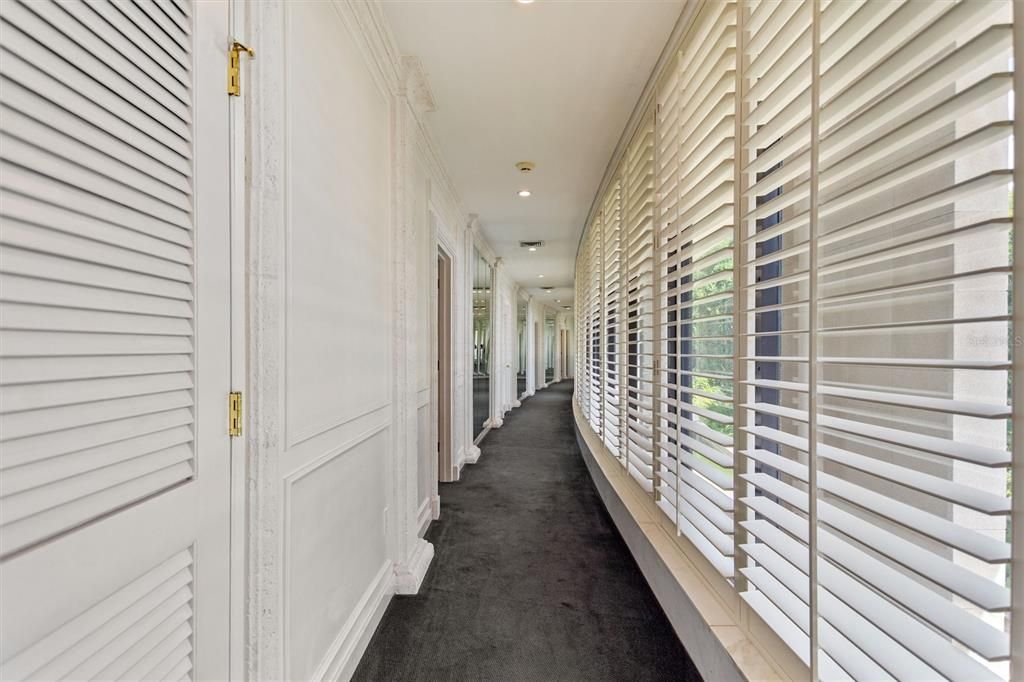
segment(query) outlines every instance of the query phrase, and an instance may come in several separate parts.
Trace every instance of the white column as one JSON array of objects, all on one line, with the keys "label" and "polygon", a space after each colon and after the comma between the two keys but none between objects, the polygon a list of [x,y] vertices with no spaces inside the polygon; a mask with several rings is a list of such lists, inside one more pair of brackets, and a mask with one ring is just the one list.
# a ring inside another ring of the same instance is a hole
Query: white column
[{"label": "white column", "polygon": [[417,372],[416,366],[418,335],[415,303],[418,296],[428,295],[417,287],[417,268],[430,268],[431,262],[417,262],[416,220],[409,210],[409,193],[410,157],[414,149],[409,132],[415,124],[414,103],[408,98],[409,82],[419,72],[406,68],[401,87],[392,101],[392,198],[393,334],[393,432],[394,451],[392,508],[395,532],[394,547],[394,570],[396,578],[396,592],[400,594],[414,594],[418,591],[434,553],[433,545],[419,537],[417,486],[418,465]]}]

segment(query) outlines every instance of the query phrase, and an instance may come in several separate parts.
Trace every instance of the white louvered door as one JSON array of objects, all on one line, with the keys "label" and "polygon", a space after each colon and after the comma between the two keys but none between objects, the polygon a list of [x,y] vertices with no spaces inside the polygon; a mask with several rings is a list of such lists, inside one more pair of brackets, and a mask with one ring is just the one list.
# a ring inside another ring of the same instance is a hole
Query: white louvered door
[{"label": "white louvered door", "polygon": [[0,2],[0,521],[0,669],[1,679],[228,679],[230,443],[226,431],[226,396],[230,389],[230,321],[229,102],[225,90],[228,2],[96,0]]}]

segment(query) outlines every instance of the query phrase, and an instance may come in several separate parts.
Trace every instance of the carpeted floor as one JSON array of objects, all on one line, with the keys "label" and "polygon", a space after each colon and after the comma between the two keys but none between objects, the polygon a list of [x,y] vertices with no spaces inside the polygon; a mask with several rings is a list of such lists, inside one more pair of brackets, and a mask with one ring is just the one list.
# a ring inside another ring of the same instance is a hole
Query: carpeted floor
[{"label": "carpeted floor", "polygon": [[572,425],[571,382],[566,381],[539,392],[508,415],[502,428],[489,433],[483,442],[480,463],[466,467],[460,482],[441,485],[441,517],[427,533],[437,552],[419,595],[394,597],[355,674],[355,681],[533,680],[700,680],[697,673],[601,503],[576,446]]}]

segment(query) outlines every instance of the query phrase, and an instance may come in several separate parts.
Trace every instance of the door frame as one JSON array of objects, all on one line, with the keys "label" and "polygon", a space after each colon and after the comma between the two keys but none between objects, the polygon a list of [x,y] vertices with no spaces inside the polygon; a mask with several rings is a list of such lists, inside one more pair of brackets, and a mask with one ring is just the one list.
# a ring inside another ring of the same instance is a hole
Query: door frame
[{"label": "door frame", "polygon": [[[457,479],[457,470],[453,455],[454,415],[453,392],[454,376],[452,344],[454,315],[453,310],[453,284],[454,256],[438,236],[434,253],[434,261],[436,286],[433,292],[431,347],[431,355],[434,369],[431,394],[432,414],[432,442],[437,443],[437,453],[433,458],[434,470],[433,480],[435,485],[438,481],[449,482]],[[431,221],[436,227],[436,217],[431,213]],[[432,499],[440,497],[435,490]],[[439,512],[435,507],[435,519]]]},{"label": "door frame", "polygon": [[[249,514],[247,487],[248,470],[247,427],[251,423],[248,378],[250,372],[247,334],[250,311],[247,293],[246,270],[247,247],[249,228],[246,183],[248,158],[246,105],[253,89],[248,60],[242,59],[242,97],[229,97],[230,209],[230,291],[231,307],[230,336],[230,391],[242,392],[242,436],[230,439],[230,529],[229,568],[231,585],[229,599],[229,671],[231,680],[247,677],[247,593],[250,586],[247,568],[248,562],[247,521]],[[248,45],[253,37],[246,35],[246,27],[250,25],[248,3],[241,0],[224,0],[228,5],[228,23],[231,34],[224,39],[226,65],[228,40],[237,39]]]}]

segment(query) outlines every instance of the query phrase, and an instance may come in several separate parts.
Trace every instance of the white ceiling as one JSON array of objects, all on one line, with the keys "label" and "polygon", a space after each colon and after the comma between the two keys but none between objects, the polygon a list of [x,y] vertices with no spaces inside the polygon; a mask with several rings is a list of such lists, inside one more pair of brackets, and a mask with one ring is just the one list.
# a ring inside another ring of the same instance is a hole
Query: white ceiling
[{"label": "white ceiling", "polygon": [[[686,0],[538,0],[525,6],[512,0],[393,0],[383,3],[402,53],[420,58],[438,109],[426,116],[466,210],[478,214],[486,238],[514,280],[545,301],[572,302],[575,251],[588,211],[612,152]],[[520,240],[545,240],[545,246],[532,254],[518,245]],[[514,164],[525,159],[537,164],[533,173],[519,174]],[[534,192],[530,198],[519,198],[516,191],[525,187]],[[540,291],[540,285],[556,287],[551,293]]]}]

